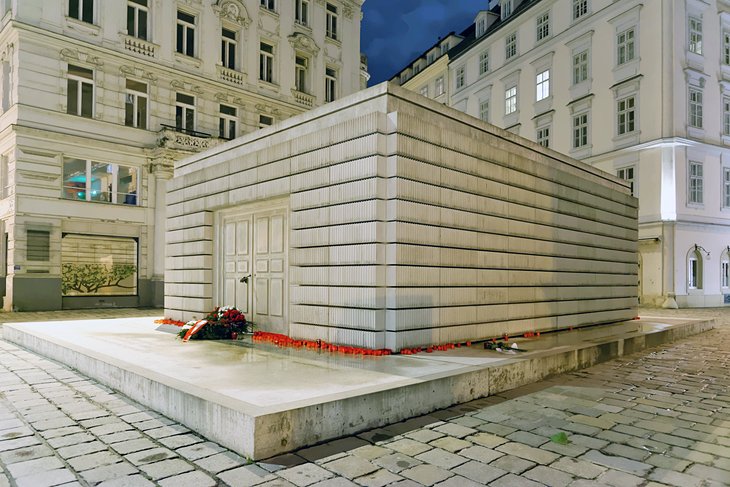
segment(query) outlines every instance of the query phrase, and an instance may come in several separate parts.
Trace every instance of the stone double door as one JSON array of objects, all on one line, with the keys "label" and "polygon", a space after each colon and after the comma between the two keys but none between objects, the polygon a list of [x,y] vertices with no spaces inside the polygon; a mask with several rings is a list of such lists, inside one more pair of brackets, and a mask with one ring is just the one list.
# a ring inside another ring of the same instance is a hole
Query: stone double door
[{"label": "stone double door", "polygon": [[223,270],[220,274],[219,305],[232,305],[239,309],[262,330],[288,334],[287,267],[288,224],[287,220],[288,210],[284,208],[263,210],[251,210],[223,216],[221,220],[219,266]]}]

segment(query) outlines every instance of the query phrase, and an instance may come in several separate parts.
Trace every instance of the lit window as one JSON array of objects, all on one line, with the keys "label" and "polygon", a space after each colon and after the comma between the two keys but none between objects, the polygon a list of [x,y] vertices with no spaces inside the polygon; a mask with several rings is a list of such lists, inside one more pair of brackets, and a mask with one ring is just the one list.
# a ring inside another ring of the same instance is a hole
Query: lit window
[{"label": "lit window", "polygon": [[635,30],[633,27],[617,34],[617,60],[619,65],[624,64],[634,59],[635,55]]},{"label": "lit window", "polygon": [[573,84],[577,84],[582,82],[588,79],[588,64],[589,54],[587,49],[573,55]]},{"label": "lit window", "polygon": [[727,168],[723,168],[723,207],[730,208],[730,168],[725,167]]},{"label": "lit window", "polygon": [[195,52],[195,16],[186,13],[178,10],[177,15],[177,41],[176,48],[177,52],[189,56],[194,56]]},{"label": "lit window", "polygon": [[67,94],[67,113],[88,118],[93,118],[94,91],[93,74],[92,70],[72,65],[68,65]]},{"label": "lit window", "polygon": [[195,99],[193,96],[181,93],[176,93],[176,128],[189,131],[195,131]]},{"label": "lit window", "polygon": [[334,101],[337,97],[337,73],[335,69],[327,67],[325,75],[325,101],[330,102]]},{"label": "lit window", "polygon": [[69,17],[74,18],[89,23],[93,23],[94,19],[94,0],[69,0]]},{"label": "lit window", "polygon": [[538,101],[542,100],[546,98],[550,95],[550,70],[546,70],[542,72],[537,74],[536,79],[536,100]]},{"label": "lit window", "polygon": [[588,113],[583,113],[573,117],[573,148],[578,149],[587,146],[588,142]]},{"label": "lit window", "polygon": [[505,42],[505,56],[507,60],[517,55],[517,35],[515,31],[506,37]]},{"label": "lit window", "polygon": [[456,79],[455,88],[458,89],[462,88],[465,84],[465,66],[464,68],[463,66],[456,69]]},{"label": "lit window", "polygon": [[688,202],[692,204],[703,204],[703,166],[701,162],[691,161],[689,163]]},{"label": "lit window", "polygon": [[87,160],[73,159],[64,159],[63,168],[63,187],[62,198],[80,201],[88,201],[103,202],[127,205],[137,205],[138,195],[139,172],[137,168]]},{"label": "lit window", "polygon": [[689,51],[702,56],[703,51],[702,40],[703,33],[702,32],[702,20],[697,17],[690,17],[688,22],[689,26],[689,42],[688,47]]},{"label": "lit window", "polygon": [[488,122],[489,120],[489,100],[485,100],[480,102],[479,109],[479,116],[482,121]]},{"label": "lit window", "polygon": [[236,36],[236,32],[222,27],[221,42],[221,62],[224,67],[231,69],[236,69],[236,49],[237,45]]},{"label": "lit window", "polygon": [[517,86],[512,86],[505,91],[505,115],[511,114],[517,111]]},{"label": "lit window", "polygon": [[635,131],[635,96],[630,96],[617,101],[617,131],[618,135],[626,134]]},{"label": "lit window", "polygon": [[631,194],[634,195],[635,179],[635,167],[624,167],[626,168],[621,168],[617,170],[617,177],[618,177],[630,183],[631,189]]},{"label": "lit window", "polygon": [[701,90],[690,88],[689,93],[689,118],[688,122],[691,127],[699,128],[703,128],[703,93]]},{"label": "lit window", "polygon": [[537,143],[544,147],[550,147],[550,126],[544,126],[537,129]]},{"label": "lit window", "polygon": [[273,84],[273,81],[274,47],[272,45],[262,42],[260,44],[260,70],[259,79]]},{"label": "lit window", "polygon": [[575,20],[587,14],[588,12],[588,0],[573,0],[573,19]]},{"label": "lit window", "polygon": [[260,0],[260,6],[268,10],[273,11],[275,10],[275,0]]},{"label": "lit window", "polygon": [[128,0],[127,7],[127,34],[140,39],[147,40],[148,26],[148,7],[147,0]]},{"label": "lit window", "polygon": [[305,26],[309,24],[308,18],[309,8],[309,0],[295,0],[295,22]]},{"label": "lit window", "polygon": [[125,126],[135,127],[143,129],[147,128],[148,99],[147,88],[148,84],[128,79],[126,81],[125,106]]},{"label": "lit window", "polygon": [[338,14],[337,7],[327,2],[326,7],[326,33],[327,37],[336,40],[338,39]]},{"label": "lit window", "polygon": [[441,77],[437,78],[435,84],[436,97],[437,96],[442,95],[444,92],[444,79],[442,75]]},{"label": "lit window", "polygon": [[484,51],[480,54],[479,63],[479,72],[481,76],[489,71],[489,53],[488,51]]},{"label": "lit window", "polygon": [[550,16],[549,12],[545,12],[537,17],[536,21],[536,25],[537,41],[540,41],[550,36]]},{"label": "lit window", "polygon": [[227,139],[234,139],[237,135],[237,108],[221,104],[220,106],[219,133],[220,138]]}]

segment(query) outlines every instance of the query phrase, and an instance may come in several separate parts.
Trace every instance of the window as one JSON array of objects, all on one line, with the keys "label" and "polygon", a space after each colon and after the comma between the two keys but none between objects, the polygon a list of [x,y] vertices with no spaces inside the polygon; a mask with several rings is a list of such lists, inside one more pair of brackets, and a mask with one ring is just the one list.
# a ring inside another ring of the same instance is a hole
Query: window
[{"label": "window", "polygon": [[93,118],[94,89],[93,78],[93,71],[91,70],[72,65],[68,65],[67,96],[67,113],[88,118]]},{"label": "window", "polygon": [[517,112],[517,86],[513,86],[505,90],[505,116]]},{"label": "window", "polygon": [[125,126],[135,127],[143,129],[147,128],[148,99],[147,90],[147,85],[148,84],[128,79],[126,81],[125,106]]},{"label": "window", "polygon": [[730,262],[727,252],[725,252],[722,258],[721,265],[721,287],[726,288],[730,286]]},{"label": "window", "polygon": [[723,207],[730,208],[730,168],[723,168]]},{"label": "window", "polygon": [[697,17],[689,17],[689,40],[688,48],[690,52],[700,55],[703,53],[702,46],[702,20]]},{"label": "window", "polygon": [[220,107],[219,130],[219,137],[225,139],[234,139],[237,135],[237,108],[221,104]]},{"label": "window", "polygon": [[701,90],[690,88],[689,93],[689,120],[688,122],[691,127],[699,128],[703,128],[703,93]]},{"label": "window", "polygon": [[456,69],[456,73],[455,88],[459,89],[463,87],[465,83],[465,67],[463,66]]},{"label": "window", "polygon": [[583,113],[577,115],[573,117],[573,148],[578,149],[587,146],[588,142],[588,113]]},{"label": "window", "polygon": [[427,64],[432,64],[435,59],[435,54],[434,52],[430,52],[427,56]]},{"label": "window", "polygon": [[723,32],[723,64],[730,65],[730,32]]},{"label": "window", "polygon": [[478,19],[476,26],[476,35],[477,37],[481,37],[486,31],[486,21],[483,17]]},{"label": "window", "polygon": [[236,69],[236,49],[237,45],[236,36],[236,32],[222,27],[221,42],[221,62],[224,67],[234,70]]},{"label": "window", "polygon": [[63,168],[63,198],[81,201],[87,201],[104,202],[128,205],[137,205],[139,174],[138,169],[133,167],[87,160],[75,159],[64,159]]},{"label": "window", "polygon": [[725,97],[723,100],[723,135],[730,136],[730,98]]},{"label": "window", "polygon": [[429,93],[429,89],[428,85],[424,85],[426,86],[421,87],[420,92],[421,95],[427,97],[428,97]]},{"label": "window", "polygon": [[631,189],[631,194],[633,195],[635,194],[634,190],[635,184],[635,167],[624,167],[626,168],[621,168],[617,170],[617,177],[622,179],[630,183]]},{"label": "window", "polygon": [[107,237],[72,234],[67,234],[62,237],[61,244],[61,279],[62,295],[67,296],[102,295],[135,295],[137,291],[137,256],[138,252],[136,239],[130,238]]},{"label": "window", "polygon": [[536,31],[537,35],[536,38],[538,42],[550,36],[550,16],[548,11],[536,17]]},{"label": "window", "polygon": [[259,79],[273,84],[273,74],[274,52],[274,47],[268,43],[260,42],[260,72]]},{"label": "window", "polygon": [[295,0],[295,22],[302,25],[307,26],[309,23],[308,17],[309,11],[309,0]]},{"label": "window", "polygon": [[327,37],[336,40],[338,39],[338,14],[337,7],[327,2],[326,7],[326,33]]},{"label": "window", "polygon": [[195,130],[195,97],[181,93],[176,93],[176,128],[191,131]]},{"label": "window", "polygon": [[186,13],[178,10],[177,15],[177,41],[176,48],[177,52],[192,57],[195,53],[195,16]]},{"label": "window", "polygon": [[690,251],[688,258],[688,289],[702,289],[702,257],[698,249],[696,249]]},{"label": "window", "polygon": [[148,38],[148,7],[147,0],[128,0],[127,7],[127,34],[140,39],[147,40]]},{"label": "window", "polygon": [[505,56],[507,60],[517,55],[517,35],[515,31],[506,37],[505,42]]},{"label": "window", "polygon": [[302,56],[297,55],[295,58],[295,90],[302,92],[307,92],[308,88],[308,59]]},{"label": "window", "polygon": [[449,44],[447,43],[445,43],[440,46],[441,55],[443,55],[447,53],[449,49]]},{"label": "window", "polygon": [[4,199],[5,198],[9,197],[12,193],[13,188],[9,179],[9,158],[6,154],[0,157],[0,198]]},{"label": "window", "polygon": [[262,128],[273,125],[274,121],[272,117],[264,115],[260,115],[259,118],[259,128]]},{"label": "window", "polygon": [[335,100],[337,96],[337,73],[335,69],[327,67],[325,75],[325,102],[331,102]]},{"label": "window", "polygon": [[69,0],[69,17],[74,18],[89,23],[93,23],[94,19],[94,0]]},{"label": "window", "polygon": [[537,74],[536,79],[536,101],[542,100],[550,96],[550,70],[546,70],[542,72]]},{"label": "window", "polygon": [[479,63],[479,72],[481,76],[489,71],[489,53],[488,51],[484,51],[480,54]]},{"label": "window", "polygon": [[587,14],[588,12],[588,0],[573,0],[573,19],[575,20]]},{"label": "window", "polygon": [[273,11],[275,10],[275,0],[260,0],[260,6],[268,10]]},{"label": "window", "polygon": [[688,199],[688,203],[693,204],[703,204],[703,166],[701,162],[691,161],[689,163]]},{"label": "window", "polygon": [[573,84],[577,84],[582,82],[588,79],[588,50],[585,50],[578,53],[574,54],[573,59]]},{"label": "window", "polygon": [[26,261],[47,262],[50,260],[50,231],[46,230],[33,230],[29,229],[26,231],[27,236]]},{"label": "window", "polygon": [[545,126],[537,128],[537,143],[544,147],[550,147],[550,126]]},{"label": "window", "polygon": [[635,131],[635,96],[630,96],[617,101],[617,131],[618,135],[626,134]]},{"label": "window", "polygon": [[617,34],[617,63],[621,65],[633,60],[635,57],[635,28],[633,27]]},{"label": "window", "polygon": [[479,109],[479,118],[483,121],[488,122],[489,118],[489,101],[485,100],[480,102]]},{"label": "window", "polygon": [[436,96],[438,96],[444,94],[444,79],[442,75],[441,77],[437,78],[435,82],[435,88]]},{"label": "window", "polygon": [[512,14],[513,10],[513,0],[502,0],[501,3],[501,19],[503,20],[510,16]]}]

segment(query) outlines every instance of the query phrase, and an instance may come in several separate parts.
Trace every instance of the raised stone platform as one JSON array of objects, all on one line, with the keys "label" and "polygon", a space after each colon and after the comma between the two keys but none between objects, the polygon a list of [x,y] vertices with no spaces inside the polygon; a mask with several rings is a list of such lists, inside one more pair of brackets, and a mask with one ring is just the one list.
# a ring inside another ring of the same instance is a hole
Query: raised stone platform
[{"label": "raised stone platform", "polygon": [[70,366],[79,371],[247,457],[260,459],[337,437],[380,426],[537,381],[547,376],[585,367],[616,357],[713,328],[714,321],[652,318],[544,335],[538,338],[516,340],[526,352],[508,354],[484,350],[481,344],[447,351],[411,356],[355,357],[240,342],[180,342],[157,326],[152,317],[86,321],[64,321],[4,324],[4,339]]}]

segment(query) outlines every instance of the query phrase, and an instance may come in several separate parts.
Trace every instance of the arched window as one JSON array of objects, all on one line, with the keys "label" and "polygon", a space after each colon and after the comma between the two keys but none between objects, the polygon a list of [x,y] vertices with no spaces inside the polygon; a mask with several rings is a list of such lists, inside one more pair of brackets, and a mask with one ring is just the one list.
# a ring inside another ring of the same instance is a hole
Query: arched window
[{"label": "arched window", "polygon": [[702,256],[698,248],[694,247],[688,254],[688,272],[687,277],[688,285],[688,289],[703,289],[703,274],[702,270],[703,264]]},{"label": "arched window", "polygon": [[727,290],[730,286],[730,257],[728,253],[728,248],[723,253],[720,260],[720,264],[721,268],[720,271],[721,283],[721,287],[724,291],[724,293],[727,293]]}]

